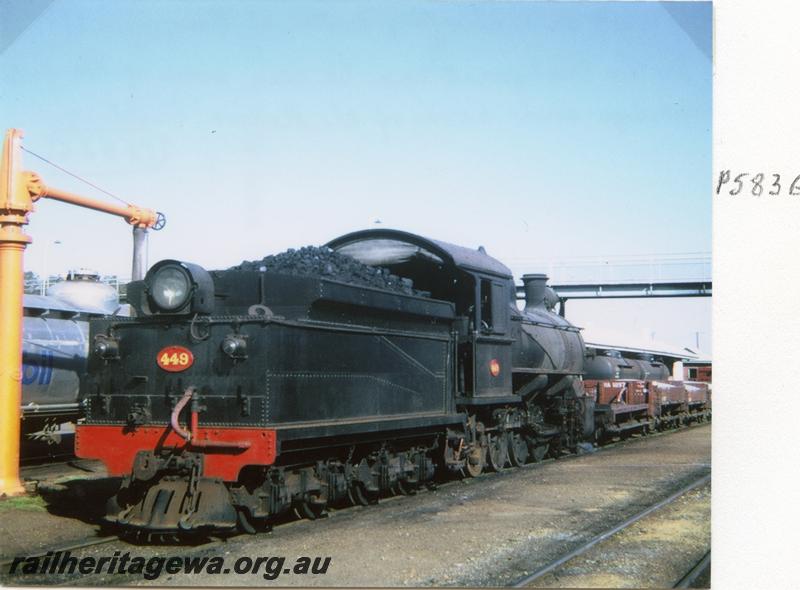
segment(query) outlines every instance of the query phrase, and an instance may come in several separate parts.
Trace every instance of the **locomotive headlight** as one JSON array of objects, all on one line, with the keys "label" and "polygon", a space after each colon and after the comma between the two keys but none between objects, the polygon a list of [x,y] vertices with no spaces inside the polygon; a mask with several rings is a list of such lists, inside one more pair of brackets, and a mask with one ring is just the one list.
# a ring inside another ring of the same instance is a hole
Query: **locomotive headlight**
[{"label": "locomotive headlight", "polygon": [[191,280],[187,271],[177,265],[166,265],[161,268],[153,275],[150,286],[150,294],[155,304],[163,311],[173,311],[182,307],[187,303],[191,295]]},{"label": "locomotive headlight", "polygon": [[209,314],[214,310],[215,296],[214,282],[210,273],[197,264],[171,259],[166,259],[154,264],[149,270],[143,280],[132,281],[128,285],[128,300],[134,308],[137,315],[145,316],[164,315],[177,316],[195,314]]}]

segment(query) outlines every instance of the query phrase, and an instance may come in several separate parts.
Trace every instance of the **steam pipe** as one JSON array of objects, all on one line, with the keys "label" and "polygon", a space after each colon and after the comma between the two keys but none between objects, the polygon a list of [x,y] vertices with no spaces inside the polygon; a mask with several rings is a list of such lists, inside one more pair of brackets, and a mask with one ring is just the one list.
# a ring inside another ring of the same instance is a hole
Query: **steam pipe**
[{"label": "steam pipe", "polygon": [[[173,430],[188,442],[192,441],[192,432],[183,429],[180,425],[179,421],[180,413],[184,408],[192,399],[196,391],[195,387],[192,386],[186,389],[181,399],[176,404],[172,411],[170,418],[170,423]],[[196,426],[196,424],[192,424],[192,426]]]},{"label": "steam pipe", "polygon": [[[170,424],[173,430],[193,447],[198,448],[225,448],[246,449],[251,446],[250,441],[223,441],[201,440],[197,438],[199,431],[199,405],[194,397],[197,391],[195,386],[190,386],[185,391],[182,397],[176,404],[172,411],[170,418]],[[190,430],[188,431],[181,427],[179,421],[180,413],[191,400],[192,404],[190,415]]]}]

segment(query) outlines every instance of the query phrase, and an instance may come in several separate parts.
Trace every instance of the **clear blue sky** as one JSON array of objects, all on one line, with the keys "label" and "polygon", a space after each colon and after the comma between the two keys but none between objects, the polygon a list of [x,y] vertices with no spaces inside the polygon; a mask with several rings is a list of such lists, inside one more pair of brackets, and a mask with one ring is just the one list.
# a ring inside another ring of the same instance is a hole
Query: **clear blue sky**
[{"label": "clear blue sky", "polygon": [[[54,1],[24,30],[14,32],[14,18],[25,25],[24,3],[4,2],[6,47],[0,57],[0,110],[3,126],[26,130],[25,146],[125,198],[166,212],[168,228],[150,237],[150,261],[173,256],[214,268],[308,244],[319,244],[344,232],[381,223],[469,246],[481,245],[519,274],[534,271],[525,261],[599,254],[706,252],[711,249],[711,3],[372,2],[94,2]],[[32,217],[28,268],[41,273],[48,240],[47,267],[51,273],[85,265],[107,273],[129,274],[130,234],[123,221],[45,201]],[[38,170],[49,184],[94,195],[90,189],[26,155],[26,168]],[[680,330],[667,321],[677,340],[710,327],[709,306],[703,303]]]}]

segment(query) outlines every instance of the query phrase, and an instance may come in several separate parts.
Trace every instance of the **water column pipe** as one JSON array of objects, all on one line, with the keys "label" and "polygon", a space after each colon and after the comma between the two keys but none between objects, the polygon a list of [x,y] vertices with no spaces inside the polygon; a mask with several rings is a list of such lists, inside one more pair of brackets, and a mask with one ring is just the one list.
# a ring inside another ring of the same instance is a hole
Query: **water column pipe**
[{"label": "water column pipe", "polygon": [[21,141],[24,133],[18,129],[9,129],[5,135],[0,163],[0,495],[11,496],[25,493],[19,478],[19,467],[22,377],[22,343],[24,276],[24,250],[33,239],[22,231],[35,207],[33,203],[43,198],[53,199],[121,217],[135,228],[164,227],[163,215],[153,210],[129,204],[115,205],[47,186],[36,173],[21,170]]}]

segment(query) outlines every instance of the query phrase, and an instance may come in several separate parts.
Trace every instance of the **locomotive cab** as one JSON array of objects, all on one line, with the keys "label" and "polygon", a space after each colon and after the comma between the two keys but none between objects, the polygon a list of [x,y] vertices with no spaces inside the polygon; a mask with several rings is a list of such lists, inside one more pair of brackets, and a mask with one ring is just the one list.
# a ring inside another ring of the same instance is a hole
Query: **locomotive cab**
[{"label": "locomotive cab", "polygon": [[507,447],[512,459],[531,455],[541,459],[548,450],[557,456],[562,448],[574,448],[578,440],[592,435],[594,404],[584,393],[580,379],[583,369],[584,344],[579,329],[553,311],[554,295],[545,275],[524,275],[526,302],[524,310],[517,309],[512,270],[487,254],[483,246],[475,250],[394,230],[367,230],[346,235],[330,242],[328,246],[363,263],[388,268],[392,273],[411,279],[416,287],[429,291],[432,297],[452,302],[455,307],[456,404],[487,432],[490,465],[503,464]]},{"label": "locomotive cab", "polygon": [[482,247],[475,250],[395,230],[365,230],[340,237],[326,244],[334,250],[351,257],[365,264],[387,268],[393,273],[411,280],[416,288],[429,292],[432,298],[451,302],[455,305],[457,338],[457,384],[461,403],[471,403],[476,397],[497,403],[499,397],[514,401],[510,368],[512,363],[511,311],[509,302],[513,301],[513,283],[511,271],[504,265],[488,255]]}]

